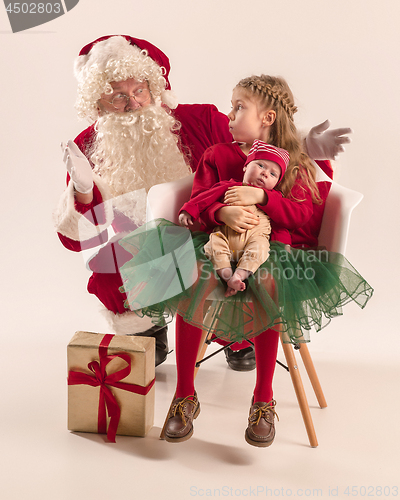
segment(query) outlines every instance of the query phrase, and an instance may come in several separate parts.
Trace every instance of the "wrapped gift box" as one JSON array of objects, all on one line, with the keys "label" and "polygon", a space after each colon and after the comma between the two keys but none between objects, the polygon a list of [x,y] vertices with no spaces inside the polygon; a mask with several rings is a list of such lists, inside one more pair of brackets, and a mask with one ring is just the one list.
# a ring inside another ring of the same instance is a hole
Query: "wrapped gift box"
[{"label": "wrapped gift box", "polygon": [[67,348],[68,366],[68,429],[72,431],[106,433],[109,441],[115,441],[115,434],[137,436],[145,436],[154,424],[155,376],[155,338],[92,333],[79,331],[75,333]]}]

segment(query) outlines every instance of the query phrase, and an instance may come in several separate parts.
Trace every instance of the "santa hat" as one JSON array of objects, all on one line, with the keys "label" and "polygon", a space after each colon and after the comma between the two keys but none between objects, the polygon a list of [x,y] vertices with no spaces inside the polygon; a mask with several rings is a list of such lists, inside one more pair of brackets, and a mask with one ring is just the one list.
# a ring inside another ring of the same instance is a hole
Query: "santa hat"
[{"label": "santa hat", "polygon": [[278,183],[282,179],[288,166],[290,159],[289,153],[284,149],[276,147],[259,140],[255,140],[250,150],[246,161],[245,166],[252,161],[257,160],[268,160],[272,161],[276,163],[280,166],[281,170],[281,174]]},{"label": "santa hat", "polygon": [[93,85],[93,81],[98,80],[107,83],[114,81],[122,81],[129,78],[148,81],[150,89],[155,98],[159,98],[169,107],[173,109],[177,107],[178,102],[171,90],[169,79],[170,66],[168,57],[158,48],[145,40],[138,39],[125,35],[107,35],[97,39],[82,48],[74,65],[74,71],[81,88],[87,85]]}]

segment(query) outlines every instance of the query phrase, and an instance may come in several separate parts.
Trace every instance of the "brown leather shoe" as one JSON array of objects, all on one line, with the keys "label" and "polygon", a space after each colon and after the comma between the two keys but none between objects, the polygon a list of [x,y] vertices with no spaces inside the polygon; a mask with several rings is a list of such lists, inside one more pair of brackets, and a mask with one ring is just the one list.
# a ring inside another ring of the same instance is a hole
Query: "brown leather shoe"
[{"label": "brown leather shoe", "polygon": [[275,411],[276,401],[272,399],[269,403],[261,402],[252,403],[249,414],[248,422],[248,426],[245,432],[245,440],[251,445],[259,447],[268,447],[273,443],[275,436],[274,416],[275,417],[279,418]]},{"label": "brown leather shoe", "polygon": [[197,418],[197,417],[200,412],[200,404],[197,398],[197,394],[196,394],[182,398],[178,398],[173,401],[173,404],[169,414],[168,421],[164,432],[166,441],[171,442],[181,442],[189,439],[193,433],[193,419]]}]

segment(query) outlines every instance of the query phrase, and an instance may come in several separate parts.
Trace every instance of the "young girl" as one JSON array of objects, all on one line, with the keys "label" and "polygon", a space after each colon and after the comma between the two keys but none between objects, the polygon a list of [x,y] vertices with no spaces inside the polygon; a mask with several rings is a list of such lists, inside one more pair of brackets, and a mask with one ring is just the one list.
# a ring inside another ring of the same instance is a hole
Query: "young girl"
[{"label": "young girl", "polygon": [[[215,183],[233,178],[242,179],[244,166],[253,141],[260,140],[289,151],[290,161],[280,187],[282,193],[244,186],[233,186],[228,191],[223,202],[214,202],[202,215],[202,220],[209,231],[217,225],[226,224],[239,233],[252,229],[258,224],[258,219],[246,206],[256,204],[276,223],[296,233],[292,245],[303,248],[318,246],[317,238],[328,188],[319,193],[315,180],[314,165],[302,151],[293,118],[296,109],[290,89],[283,79],[262,75],[241,80],[233,91],[230,130],[236,142],[213,146],[205,152],[195,175],[192,197],[212,187]],[[249,280],[249,285],[245,292],[230,297],[223,305],[227,313],[219,320],[220,326],[226,323],[226,331],[215,332],[230,339],[233,331],[239,341],[253,336],[256,357],[257,377],[245,438],[250,445],[265,447],[273,442],[275,434],[275,402],[272,397],[272,384],[279,338],[277,329],[267,329],[279,320],[289,336],[286,340],[305,341],[297,338],[298,327],[308,330],[313,324],[320,328],[324,319],[340,314],[342,305],[352,298],[363,308],[373,291],[343,257],[325,253],[322,259],[300,249],[292,248],[289,253],[282,243],[272,243],[270,257]],[[194,388],[194,369],[201,336],[201,328],[204,300],[218,282],[204,260],[199,267],[200,277],[210,271],[208,283],[198,278],[186,300],[178,300],[176,330],[177,390],[165,431],[166,441],[179,442],[190,438],[193,432],[193,420],[199,414],[200,406]],[[248,294],[252,303],[252,323],[247,332],[241,315],[242,323],[238,322],[236,312],[246,305],[239,300]],[[341,279],[346,281],[347,287],[343,286]],[[209,239],[205,234],[203,244]]]}]

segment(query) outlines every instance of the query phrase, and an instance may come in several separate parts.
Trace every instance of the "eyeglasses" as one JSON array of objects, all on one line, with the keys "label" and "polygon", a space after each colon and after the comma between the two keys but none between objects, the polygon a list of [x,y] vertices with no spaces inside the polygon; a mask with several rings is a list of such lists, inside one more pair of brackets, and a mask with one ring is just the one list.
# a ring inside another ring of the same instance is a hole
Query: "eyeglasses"
[{"label": "eyeglasses", "polygon": [[102,99],[108,102],[117,109],[121,109],[125,108],[128,104],[130,99],[133,98],[139,105],[143,104],[151,98],[151,94],[148,88],[139,88],[134,94],[130,96],[123,94],[119,93],[114,96],[111,101],[103,98]]}]

